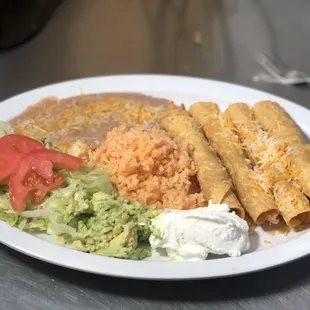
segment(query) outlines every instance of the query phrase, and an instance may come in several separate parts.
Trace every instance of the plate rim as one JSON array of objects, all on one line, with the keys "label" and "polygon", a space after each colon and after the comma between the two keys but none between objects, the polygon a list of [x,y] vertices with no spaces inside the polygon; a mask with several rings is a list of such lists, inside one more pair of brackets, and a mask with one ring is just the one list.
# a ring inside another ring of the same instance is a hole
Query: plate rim
[{"label": "plate rim", "polygon": [[[0,242],[5,245],[31,257],[60,266],[81,271],[110,276],[150,280],[189,280],[233,276],[272,268],[298,259],[310,254],[310,230],[292,240],[263,251],[249,253],[237,258],[220,258],[199,262],[185,262],[137,261],[109,258],[80,252],[57,245],[20,231],[0,221]],[[15,95],[0,102],[0,110],[7,104],[27,98],[52,89],[61,89],[65,86],[71,87],[76,86],[78,91],[79,84],[96,83],[109,80],[133,80],[137,81],[145,80],[161,82],[172,80],[180,82],[199,83],[213,85],[226,88],[236,88],[242,91],[256,93],[267,99],[278,101],[296,110],[294,114],[302,113],[310,115],[310,111],[304,107],[284,98],[256,89],[228,82],[200,78],[175,75],[147,74],[119,75],[98,76],[64,81],[40,87]],[[147,93],[147,91],[141,90],[137,87],[135,92]],[[267,261],[265,253],[269,253]],[[119,92],[126,91],[119,88]],[[31,101],[27,106],[36,101]],[[74,94],[70,96],[78,95],[80,93]]]}]

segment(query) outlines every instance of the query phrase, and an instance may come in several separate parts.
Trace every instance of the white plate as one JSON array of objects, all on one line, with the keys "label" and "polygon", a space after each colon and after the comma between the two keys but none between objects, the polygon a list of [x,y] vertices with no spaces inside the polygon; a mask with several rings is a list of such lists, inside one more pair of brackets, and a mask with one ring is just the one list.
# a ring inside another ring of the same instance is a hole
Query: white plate
[{"label": "white plate", "polygon": [[[294,260],[310,253],[310,231],[305,231],[298,233],[291,233],[287,236],[281,235],[271,236],[258,227],[256,235],[251,236],[251,248],[249,252],[237,258],[214,258],[199,262],[172,262],[156,257],[143,261],[134,261],[108,258],[75,251],[67,248],[55,245],[38,237],[21,232],[17,229],[9,227],[6,223],[0,221],[0,242],[30,256],[61,266],[93,273],[114,276],[145,279],[192,279],[218,277],[241,274],[264,269],[279,265]],[[184,103],[187,107],[195,101],[216,101],[223,110],[230,103],[238,101],[252,104],[261,100],[273,100],[279,102],[290,114],[301,127],[308,137],[310,133],[310,111],[286,100],[267,93],[231,84],[202,79],[171,76],[134,75],[132,76],[114,76],[100,77],[77,80],[51,85],[24,93],[2,102],[0,106],[0,115],[3,120],[7,120],[20,113],[27,107],[45,97],[50,96],[66,97],[85,93],[108,92],[137,92],[173,100],[178,104]],[[270,241],[270,244],[266,244],[266,240]]]}]

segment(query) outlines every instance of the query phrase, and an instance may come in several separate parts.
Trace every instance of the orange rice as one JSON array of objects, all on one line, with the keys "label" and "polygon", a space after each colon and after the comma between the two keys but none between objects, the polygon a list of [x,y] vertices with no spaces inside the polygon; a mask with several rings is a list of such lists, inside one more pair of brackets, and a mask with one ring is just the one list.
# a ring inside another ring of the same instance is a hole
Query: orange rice
[{"label": "orange rice", "polygon": [[191,209],[203,205],[205,201],[202,193],[190,194],[191,184],[190,178],[196,174],[195,165],[190,155],[191,147],[187,142],[170,137],[166,131],[155,127],[149,128],[142,125],[137,125],[134,127],[121,126],[113,129],[107,135],[106,139],[98,149],[90,153],[90,165],[93,167],[100,166],[106,168],[110,177],[112,182],[118,191],[120,196],[130,200],[136,200],[145,205],[151,205],[155,204],[163,208],[176,209]]}]

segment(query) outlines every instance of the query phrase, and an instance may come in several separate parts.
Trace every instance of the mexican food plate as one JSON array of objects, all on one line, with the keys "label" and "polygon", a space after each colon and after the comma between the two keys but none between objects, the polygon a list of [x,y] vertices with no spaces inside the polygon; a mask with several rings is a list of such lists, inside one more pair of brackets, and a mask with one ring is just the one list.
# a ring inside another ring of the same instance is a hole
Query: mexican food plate
[{"label": "mexican food plate", "polygon": [[310,148],[308,144],[310,111],[296,104],[270,94],[240,86],[216,81],[186,77],[151,75],[122,75],[90,78],[70,81],[39,88],[8,99],[0,104],[0,242],[25,254],[50,263],[82,271],[112,276],[156,280],[162,279],[171,280],[197,279],[230,276],[266,269],[295,260],[310,253]]}]

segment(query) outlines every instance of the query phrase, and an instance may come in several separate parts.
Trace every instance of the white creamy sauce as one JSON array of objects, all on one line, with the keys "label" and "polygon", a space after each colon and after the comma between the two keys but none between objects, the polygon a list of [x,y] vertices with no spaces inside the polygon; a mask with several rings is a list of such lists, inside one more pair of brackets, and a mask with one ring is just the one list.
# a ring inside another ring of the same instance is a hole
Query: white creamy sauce
[{"label": "white creamy sauce", "polygon": [[249,228],[247,222],[239,217],[233,212],[229,212],[229,207],[225,204],[213,204],[209,200],[209,206],[190,210],[166,210],[152,221],[152,234],[150,238],[150,243],[153,251],[165,249],[168,256],[175,260],[190,261],[205,260],[209,253],[221,255],[226,254],[230,256],[240,256],[241,253],[249,249],[250,243],[248,233]]}]

